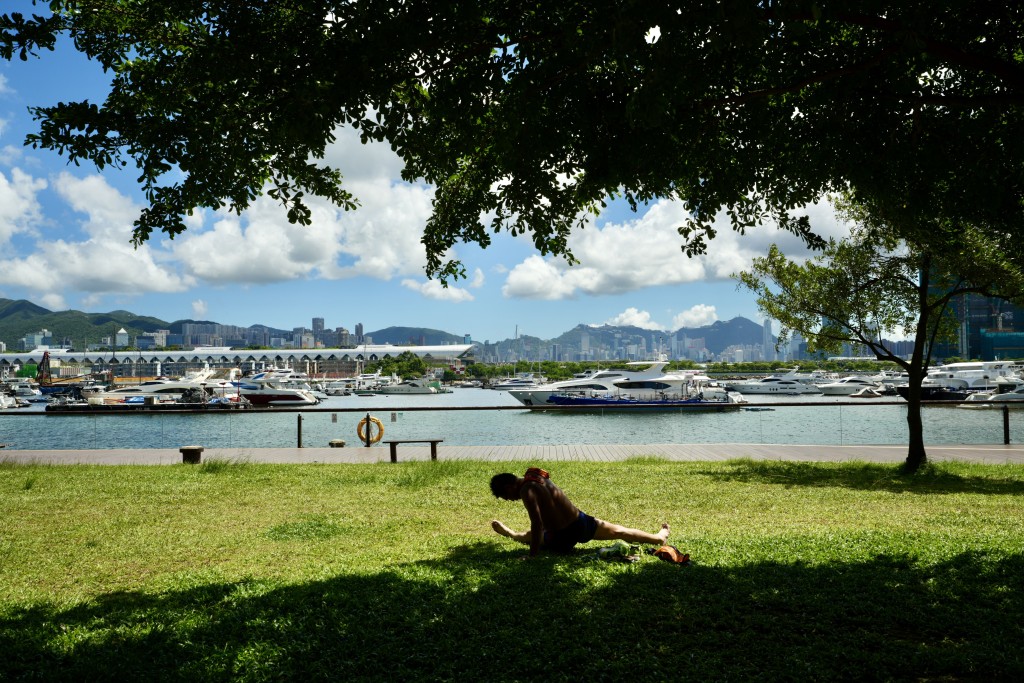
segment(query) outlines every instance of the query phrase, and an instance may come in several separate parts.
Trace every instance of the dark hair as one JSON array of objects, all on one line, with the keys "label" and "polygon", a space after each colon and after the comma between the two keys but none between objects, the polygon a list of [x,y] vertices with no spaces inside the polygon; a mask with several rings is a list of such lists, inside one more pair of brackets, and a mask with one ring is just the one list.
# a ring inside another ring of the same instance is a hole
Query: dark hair
[{"label": "dark hair", "polygon": [[515,475],[507,472],[494,475],[490,482],[491,491],[495,497],[502,497],[508,487],[516,483],[519,478]]}]

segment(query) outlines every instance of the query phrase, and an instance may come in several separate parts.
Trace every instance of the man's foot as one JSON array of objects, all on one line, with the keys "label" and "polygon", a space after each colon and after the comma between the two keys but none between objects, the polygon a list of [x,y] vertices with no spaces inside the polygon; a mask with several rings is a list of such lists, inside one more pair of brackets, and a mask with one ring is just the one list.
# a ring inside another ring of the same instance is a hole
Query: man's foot
[{"label": "man's foot", "polygon": [[513,537],[515,533],[514,531],[502,522],[498,520],[492,520],[491,525],[493,530],[500,535],[507,537]]},{"label": "man's foot", "polygon": [[670,528],[668,523],[663,523],[660,531],[656,535],[661,538],[662,542],[666,541],[668,537],[670,532]]}]

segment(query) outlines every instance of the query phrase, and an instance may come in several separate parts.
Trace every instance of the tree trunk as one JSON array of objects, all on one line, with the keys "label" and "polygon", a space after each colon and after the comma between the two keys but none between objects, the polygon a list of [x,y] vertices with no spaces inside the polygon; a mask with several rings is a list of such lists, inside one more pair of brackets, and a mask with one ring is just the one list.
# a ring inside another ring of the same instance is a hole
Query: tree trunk
[{"label": "tree trunk", "polygon": [[922,377],[917,373],[910,373],[908,384],[907,407],[908,441],[908,451],[906,460],[903,467],[904,472],[913,474],[925,464],[927,459],[924,443],[921,409],[921,383]]}]

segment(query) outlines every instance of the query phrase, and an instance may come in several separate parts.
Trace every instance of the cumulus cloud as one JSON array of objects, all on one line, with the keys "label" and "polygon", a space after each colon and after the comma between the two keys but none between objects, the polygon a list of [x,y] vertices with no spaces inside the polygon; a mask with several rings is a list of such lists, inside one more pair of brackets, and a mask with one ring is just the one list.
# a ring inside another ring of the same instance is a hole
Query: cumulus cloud
[{"label": "cumulus cloud", "polygon": [[258,197],[241,217],[224,211],[215,214],[196,212],[187,232],[166,245],[192,277],[214,284],[264,284],[308,278],[335,280],[365,276],[382,280],[422,274],[426,262],[425,251],[420,239],[431,210],[432,188],[393,181],[400,173],[403,164],[386,143],[361,144],[355,131],[341,127],[335,131],[337,140],[328,147],[324,162],[342,170],[345,186],[358,200],[359,208],[349,213],[318,197],[306,196],[312,215],[312,225],[304,226],[288,223],[285,210],[271,197]]},{"label": "cumulus cloud", "polygon": [[0,245],[6,244],[16,234],[30,231],[43,218],[37,195],[48,186],[45,180],[35,178],[14,167],[8,176],[0,171]]},{"label": "cumulus cloud", "polygon": [[[240,216],[227,212],[196,211],[185,219],[188,230],[172,240],[157,235],[137,250],[130,243],[132,224],[142,208],[98,176],[76,177],[64,172],[51,182],[56,197],[82,217],[80,223],[66,221],[45,240],[39,239],[31,250],[0,262],[0,282],[34,290],[37,296],[74,289],[82,297],[101,294],[186,291],[200,283],[215,285],[250,285],[319,278],[331,280],[366,277],[384,280],[422,276],[426,258],[421,236],[431,210],[432,188],[394,181],[402,164],[386,145],[361,146],[353,133],[345,132],[330,150],[331,162],[347,161],[352,171],[344,182],[361,203],[359,210],[348,213],[320,198],[308,197],[313,223],[307,227],[288,223],[285,209],[269,197],[260,197]],[[8,175],[0,174],[0,245],[9,242],[14,233],[38,231],[44,217],[36,196],[47,188],[47,182],[14,169]],[[421,285],[424,296],[449,300],[472,300],[467,290]],[[483,287],[483,272],[477,269],[466,287]],[[6,147],[2,157],[16,159],[16,150]]]},{"label": "cumulus cloud", "polygon": [[207,302],[201,299],[197,299],[192,302],[191,308],[192,306],[193,317],[196,319],[205,319],[208,309]]},{"label": "cumulus cloud", "polygon": [[[799,238],[774,226],[755,227],[742,236],[732,230],[724,213],[716,219],[717,237],[710,241],[707,255],[687,259],[681,248],[683,242],[676,229],[686,221],[687,214],[680,201],[662,200],[655,203],[639,218],[622,223],[610,223],[599,227],[592,225],[570,236],[569,245],[580,264],[571,268],[562,259],[532,255],[511,269],[502,288],[505,297],[554,300],[573,298],[582,295],[621,294],[651,287],[730,279],[731,275],[748,268],[753,258],[765,254],[771,242],[778,243],[783,252],[794,257],[807,256],[808,250]],[[824,203],[805,208],[815,230],[825,237],[848,235],[849,228],[838,221],[828,204]]]},{"label": "cumulus cloud", "polygon": [[[158,262],[162,259],[154,249],[146,245],[135,250],[129,242],[133,221],[140,209],[98,175],[79,178],[63,172],[54,182],[55,191],[72,209],[85,216],[80,225],[81,239],[39,239],[32,253],[19,258],[0,260],[0,282],[25,287],[36,292],[40,297],[51,296],[70,290],[91,294],[158,292],[177,292],[186,290],[196,283],[193,279],[181,276]],[[34,187],[41,189],[38,180]]]},{"label": "cumulus cloud", "polygon": [[716,307],[704,304],[697,304],[689,309],[674,316],[672,323],[672,329],[674,330],[685,327],[688,328],[694,328],[712,324],[718,319]]},{"label": "cumulus cloud", "polygon": [[419,281],[411,279],[403,279],[401,283],[406,288],[419,293],[425,297],[430,299],[454,302],[462,302],[474,300],[474,296],[465,289],[452,286],[444,287],[438,280],[431,280]]},{"label": "cumulus cloud", "polygon": [[615,326],[631,326],[649,330],[664,330],[663,326],[653,321],[650,316],[649,312],[640,310],[634,307],[630,307],[621,313],[605,321],[605,324]]},{"label": "cumulus cloud", "polygon": [[334,130],[336,140],[327,148],[324,159],[325,163],[340,170],[343,175],[343,182],[347,184],[370,181],[382,180],[389,181],[400,176],[404,165],[400,157],[393,151],[388,143],[380,142],[361,143],[358,131],[348,127],[339,127]]},{"label": "cumulus cloud", "polygon": [[42,295],[39,300],[39,305],[53,311],[63,311],[69,308],[65,299],[61,294],[50,292]]}]

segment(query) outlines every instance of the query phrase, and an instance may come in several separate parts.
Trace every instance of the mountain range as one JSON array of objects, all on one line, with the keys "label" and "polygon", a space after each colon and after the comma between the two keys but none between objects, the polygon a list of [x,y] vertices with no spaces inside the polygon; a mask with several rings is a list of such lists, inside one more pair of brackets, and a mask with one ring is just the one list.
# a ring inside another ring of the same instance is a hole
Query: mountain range
[{"label": "mountain range", "polygon": [[[25,300],[0,299],[0,341],[6,343],[8,351],[19,350],[22,337],[45,329],[51,332],[55,345],[67,340],[79,347],[86,343],[97,344],[102,337],[111,337],[123,327],[131,337],[164,329],[180,334],[183,324],[218,324],[212,321],[182,320],[170,322],[121,310],[102,313],[88,313],[72,310],[54,312]],[[754,345],[762,343],[763,326],[746,318],[739,317],[696,328],[682,328],[673,332],[652,330],[629,326],[596,326],[581,324],[553,339],[524,336],[492,343],[497,358],[504,358],[509,353],[525,358],[533,351],[556,344],[577,349],[585,346],[617,348],[626,343],[644,343],[649,352],[667,346],[670,338],[684,335],[692,339],[703,339],[705,347],[714,355],[733,345]],[[394,326],[366,333],[376,343],[437,345],[463,342],[465,337],[435,329]],[[290,337],[292,331],[259,325],[273,336]]]}]

